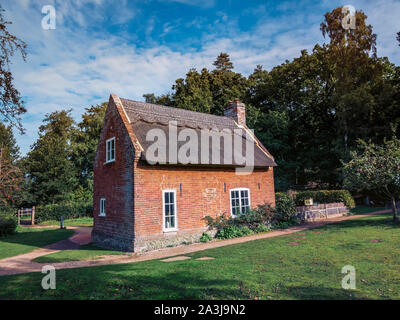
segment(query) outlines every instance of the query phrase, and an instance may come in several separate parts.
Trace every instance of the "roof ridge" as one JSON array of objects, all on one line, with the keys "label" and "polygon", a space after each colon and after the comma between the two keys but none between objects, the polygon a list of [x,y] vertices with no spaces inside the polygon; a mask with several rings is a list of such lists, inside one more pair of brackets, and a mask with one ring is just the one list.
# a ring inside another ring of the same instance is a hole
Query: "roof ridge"
[{"label": "roof ridge", "polygon": [[143,104],[156,107],[156,108],[163,107],[171,109],[177,110],[188,113],[206,115],[204,116],[220,118],[225,118],[230,120],[234,120],[231,118],[226,116],[218,115],[190,110],[186,109],[162,105],[140,101],[129,99],[124,98],[120,98],[121,100],[125,100],[131,102]]}]

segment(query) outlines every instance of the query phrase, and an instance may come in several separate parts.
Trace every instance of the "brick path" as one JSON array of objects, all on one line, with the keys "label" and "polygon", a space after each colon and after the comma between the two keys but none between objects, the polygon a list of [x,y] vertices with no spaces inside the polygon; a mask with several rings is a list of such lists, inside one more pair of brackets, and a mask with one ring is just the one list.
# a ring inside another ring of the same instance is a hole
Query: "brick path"
[{"label": "brick path", "polygon": [[[105,256],[101,259],[80,261],[75,261],[55,263],[51,264],[57,269],[65,269],[106,265],[131,263],[164,258],[191,253],[208,249],[214,248],[256,240],[281,236],[319,227],[324,225],[386,213],[391,212],[391,210],[384,210],[371,213],[359,215],[332,218],[328,220],[323,220],[289,228],[284,230],[280,230],[238,238],[226,240],[214,241],[207,243],[199,243],[171,248],[163,249],[146,253],[130,254],[117,256],[113,255]],[[60,243],[64,241],[70,241],[79,239],[80,244],[87,243],[88,239],[87,235],[90,234],[90,228],[86,227],[69,227],[76,230],[76,234],[67,240],[21,255],[0,260],[0,276],[33,272],[41,272],[43,266],[50,263],[42,263],[32,262],[31,260],[37,257],[60,251]]]}]

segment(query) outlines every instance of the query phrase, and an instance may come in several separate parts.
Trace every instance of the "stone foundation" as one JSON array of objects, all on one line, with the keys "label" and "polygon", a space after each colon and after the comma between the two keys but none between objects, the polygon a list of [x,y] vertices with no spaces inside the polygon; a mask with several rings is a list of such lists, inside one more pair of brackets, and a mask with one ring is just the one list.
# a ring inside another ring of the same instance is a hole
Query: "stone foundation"
[{"label": "stone foundation", "polygon": [[104,248],[108,249],[121,251],[126,252],[134,252],[134,239],[120,236],[116,235],[111,235],[103,233],[93,229],[91,235],[92,242],[98,246]]},{"label": "stone foundation", "polygon": [[347,207],[346,207],[344,203],[340,202],[341,203],[333,203],[313,205],[309,206],[305,206],[297,207],[297,212],[296,218],[300,221],[311,221],[327,219],[335,217],[342,216],[346,215],[349,211]]},{"label": "stone foundation", "polygon": [[191,233],[180,233],[176,232],[164,233],[162,236],[154,238],[139,238],[135,239],[135,252],[143,252],[155,250],[164,248],[169,247],[173,247],[181,245],[195,243],[199,242],[200,238],[204,232],[210,234],[213,238],[217,232],[215,231],[204,230]]},{"label": "stone foundation", "polygon": [[210,231],[208,230],[182,234],[177,232],[165,233],[162,236],[150,238],[127,238],[115,235],[106,234],[93,230],[91,235],[93,243],[100,247],[108,249],[126,252],[145,252],[170,247],[175,247],[181,245],[195,243],[199,242],[200,238],[204,232],[210,234],[213,238],[217,232],[214,230]]}]

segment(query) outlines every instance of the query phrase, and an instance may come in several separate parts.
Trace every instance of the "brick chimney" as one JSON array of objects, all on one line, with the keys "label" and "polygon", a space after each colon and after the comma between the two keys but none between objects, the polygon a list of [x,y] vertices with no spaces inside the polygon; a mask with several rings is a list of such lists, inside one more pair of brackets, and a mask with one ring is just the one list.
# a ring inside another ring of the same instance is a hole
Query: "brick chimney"
[{"label": "brick chimney", "polygon": [[239,125],[246,125],[246,111],[245,104],[240,102],[238,98],[236,98],[233,102],[229,100],[229,105],[225,108],[224,112],[224,116],[233,118]]}]

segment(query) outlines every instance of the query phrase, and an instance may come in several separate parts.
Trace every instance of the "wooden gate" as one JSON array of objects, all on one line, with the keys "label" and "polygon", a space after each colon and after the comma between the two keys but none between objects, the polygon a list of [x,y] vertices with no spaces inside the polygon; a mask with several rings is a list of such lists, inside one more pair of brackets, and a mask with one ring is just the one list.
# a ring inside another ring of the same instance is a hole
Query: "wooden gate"
[{"label": "wooden gate", "polygon": [[[26,224],[26,222],[31,223],[29,224],[34,225],[35,223],[35,206],[31,207],[33,208],[24,208],[18,209],[18,225],[22,224],[21,223],[21,219],[23,222],[23,224]],[[23,219],[27,217],[31,219]]]}]

